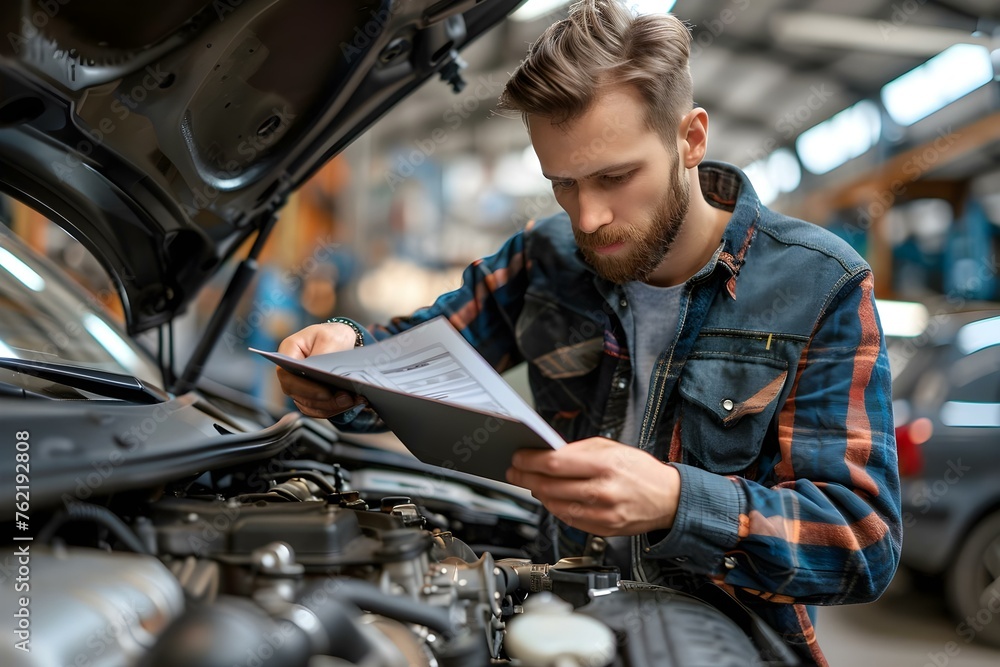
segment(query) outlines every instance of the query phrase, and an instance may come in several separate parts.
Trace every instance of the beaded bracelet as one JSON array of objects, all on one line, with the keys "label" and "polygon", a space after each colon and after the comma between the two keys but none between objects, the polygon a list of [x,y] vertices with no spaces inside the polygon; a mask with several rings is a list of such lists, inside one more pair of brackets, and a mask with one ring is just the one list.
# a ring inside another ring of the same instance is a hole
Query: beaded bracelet
[{"label": "beaded bracelet", "polygon": [[355,340],[355,347],[362,347],[364,344],[364,340],[363,333],[359,326],[350,319],[342,317],[333,317],[327,320],[327,323],[339,323],[350,327],[354,332],[356,337]]}]

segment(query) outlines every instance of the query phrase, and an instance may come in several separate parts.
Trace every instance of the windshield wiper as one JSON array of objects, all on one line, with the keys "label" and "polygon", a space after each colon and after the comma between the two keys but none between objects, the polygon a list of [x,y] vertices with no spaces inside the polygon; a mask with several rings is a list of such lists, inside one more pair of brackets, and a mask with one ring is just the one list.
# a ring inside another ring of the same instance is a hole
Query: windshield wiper
[{"label": "windshield wiper", "polygon": [[0,367],[102,396],[134,403],[147,404],[161,403],[169,400],[169,396],[161,390],[144,382],[136,377],[70,365],[0,357]]},{"label": "windshield wiper", "polygon": [[13,384],[0,381],[0,398],[40,399],[46,399],[47,397],[41,394],[35,393]]}]

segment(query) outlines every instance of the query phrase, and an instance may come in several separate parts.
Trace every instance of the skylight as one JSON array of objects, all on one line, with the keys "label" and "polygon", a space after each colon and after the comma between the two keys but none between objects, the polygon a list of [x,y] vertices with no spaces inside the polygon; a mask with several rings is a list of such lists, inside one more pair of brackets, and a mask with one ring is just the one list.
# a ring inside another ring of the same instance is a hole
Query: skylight
[{"label": "skylight", "polygon": [[894,121],[904,126],[910,125],[955,101],[991,81],[995,75],[988,48],[983,46],[970,44],[956,44],[882,87],[881,96],[885,108]]},{"label": "skylight", "polygon": [[814,174],[824,174],[869,150],[878,140],[882,129],[880,112],[876,104],[869,100],[863,100],[802,133],[796,140],[796,149],[803,166]]},{"label": "skylight", "polygon": [[775,151],[769,155],[748,165],[744,170],[762,203],[767,205],[774,201],[780,194],[792,192],[801,183],[801,169],[795,156],[790,150],[783,148]]},{"label": "skylight", "polygon": [[[528,0],[509,17],[513,20],[525,22],[534,20],[559,9],[569,4],[569,0]],[[676,0],[626,0],[625,4],[636,14],[667,13],[673,8]]]}]

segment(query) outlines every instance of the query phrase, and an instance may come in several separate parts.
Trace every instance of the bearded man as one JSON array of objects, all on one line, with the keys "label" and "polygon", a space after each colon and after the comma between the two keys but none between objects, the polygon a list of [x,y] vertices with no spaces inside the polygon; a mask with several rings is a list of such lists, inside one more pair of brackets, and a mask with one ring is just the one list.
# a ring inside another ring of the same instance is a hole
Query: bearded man
[{"label": "bearded man", "polygon": [[[547,510],[547,559],[584,554],[596,535],[624,576],[691,590],[707,585],[720,586],[769,622],[806,663],[825,664],[811,622],[811,606],[869,601],[880,596],[897,567],[901,541],[900,504],[887,355],[874,304],[872,270],[852,248],[820,227],[773,212],[760,202],[745,174],[731,165],[706,161],[708,113],[694,104],[688,63],[690,34],[673,15],[634,16],[612,0],[585,0],[541,36],[504,88],[499,107],[522,115],[535,152],[564,212],[528,225],[495,253],[468,266],[462,287],[409,316],[365,330],[354,322],[315,324],[285,340],[279,351],[299,358],[353,347],[365,339],[382,339],[444,314],[498,371],[526,361],[536,410],[571,444],[555,451],[520,450],[506,479],[531,491]],[[280,383],[306,416],[338,418],[344,428],[368,429],[376,418],[350,394],[336,393],[279,370]]]}]

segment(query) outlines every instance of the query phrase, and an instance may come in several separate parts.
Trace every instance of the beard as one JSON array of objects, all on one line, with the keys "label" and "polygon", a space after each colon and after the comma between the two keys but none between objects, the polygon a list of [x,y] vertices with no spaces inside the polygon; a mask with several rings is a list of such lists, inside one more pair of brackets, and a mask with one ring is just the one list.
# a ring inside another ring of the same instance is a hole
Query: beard
[{"label": "beard", "polygon": [[[587,263],[603,278],[617,284],[623,284],[637,280],[645,280],[661,263],[675,242],[687,214],[690,202],[690,186],[687,180],[674,173],[668,190],[657,204],[649,218],[636,225],[625,223],[606,225],[589,234],[574,229],[574,237]],[[613,255],[599,254],[596,249],[624,242],[626,246]]]}]

